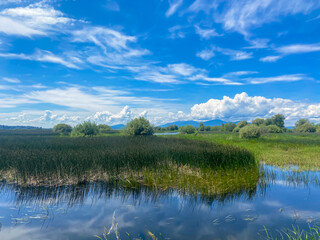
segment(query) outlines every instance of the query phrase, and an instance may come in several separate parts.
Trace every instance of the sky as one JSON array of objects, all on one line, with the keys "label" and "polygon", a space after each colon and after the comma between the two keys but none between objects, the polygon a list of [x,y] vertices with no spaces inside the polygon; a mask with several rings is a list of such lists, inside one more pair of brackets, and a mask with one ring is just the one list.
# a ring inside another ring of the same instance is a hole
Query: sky
[{"label": "sky", "polygon": [[308,118],[317,124],[320,120],[320,1],[314,0],[147,0],[94,0],[0,0],[0,125],[23,125],[49,127],[61,122],[73,125],[87,120],[111,125],[124,124],[131,119],[141,116],[148,118],[152,124],[159,125],[170,122],[187,120],[204,121],[216,119],[227,121],[251,120],[258,117],[266,118],[279,113],[284,114],[287,126],[292,126],[299,118]]}]

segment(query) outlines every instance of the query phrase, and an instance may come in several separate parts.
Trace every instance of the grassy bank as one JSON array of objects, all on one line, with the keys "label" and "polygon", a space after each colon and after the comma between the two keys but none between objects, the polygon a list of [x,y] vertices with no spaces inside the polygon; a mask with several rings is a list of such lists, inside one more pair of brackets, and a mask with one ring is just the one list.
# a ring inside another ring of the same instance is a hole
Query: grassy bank
[{"label": "grassy bank", "polygon": [[[0,137],[0,167],[2,179],[23,185],[53,185],[74,184],[92,181],[112,181],[128,187],[135,187],[140,184],[161,188],[175,188],[187,192],[220,193],[236,191],[241,188],[255,188],[259,176],[254,157],[247,150],[203,141],[195,141],[186,139],[151,137],[102,137],[74,138],[39,136],[4,136]],[[254,184],[250,185],[245,179],[241,180],[245,174],[248,179],[253,174],[246,169],[255,168],[253,176]],[[235,184],[228,184],[231,180]]]},{"label": "grassy bank", "polygon": [[271,134],[265,135],[258,139],[253,139],[249,140],[245,139],[240,139],[237,133],[206,133],[208,134],[186,135],[174,136],[176,137],[186,139],[206,141],[219,144],[223,144],[231,146],[234,146],[246,149],[253,153],[260,162],[281,167],[286,167],[294,165],[298,166],[300,170],[320,170],[320,134]]}]

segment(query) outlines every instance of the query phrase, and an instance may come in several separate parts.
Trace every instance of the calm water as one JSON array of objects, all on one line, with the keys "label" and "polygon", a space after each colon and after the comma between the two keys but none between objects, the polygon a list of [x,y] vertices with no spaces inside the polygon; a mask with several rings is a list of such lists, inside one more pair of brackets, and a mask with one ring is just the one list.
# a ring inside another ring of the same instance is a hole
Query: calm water
[{"label": "calm water", "polygon": [[[287,172],[283,172],[271,167],[264,167],[269,174],[257,186],[256,190],[250,193],[246,192],[224,196],[214,196],[210,198],[192,197],[180,194],[176,191],[157,192],[146,189],[118,189],[102,183],[90,184],[76,187],[44,188],[22,188],[11,185],[2,184],[0,196],[0,218],[1,226],[0,239],[78,239],[97,239],[93,235],[102,235],[104,226],[111,227],[114,212],[116,221],[119,225],[121,239],[128,239],[125,233],[129,232],[131,236],[136,237],[143,236],[149,230],[154,233],[162,233],[166,239],[260,239],[259,234],[263,234],[263,227],[265,226],[273,231],[296,224],[306,228],[310,222],[319,223],[320,219],[320,173],[291,174]],[[110,235],[110,239],[115,239],[115,235]]]}]

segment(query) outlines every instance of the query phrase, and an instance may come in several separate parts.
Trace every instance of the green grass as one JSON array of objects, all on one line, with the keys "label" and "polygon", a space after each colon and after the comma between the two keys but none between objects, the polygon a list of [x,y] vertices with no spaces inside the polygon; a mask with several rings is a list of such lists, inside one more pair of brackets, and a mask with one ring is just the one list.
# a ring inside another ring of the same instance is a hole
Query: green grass
[{"label": "green grass", "polygon": [[[195,141],[187,139],[151,137],[129,137],[119,136],[76,138],[46,136],[0,135],[0,172],[3,179],[23,185],[55,185],[74,184],[93,181],[112,181],[127,187],[137,187],[142,184],[160,189],[174,188],[186,193],[199,193],[203,195],[236,193],[245,191],[249,192],[255,190],[259,177],[258,167],[252,154],[246,150],[235,147],[216,144],[204,141]],[[252,179],[251,183],[248,179]]]},{"label": "green grass", "polygon": [[294,226],[293,225],[291,229],[286,229],[278,231],[277,234],[273,234],[268,231],[266,227],[265,230],[265,234],[260,236],[260,239],[265,240],[319,240],[320,238],[320,229],[319,227],[315,225],[316,226],[309,226],[309,230],[304,230],[302,229],[298,226]]},{"label": "green grass", "polygon": [[273,134],[265,135],[258,139],[253,139],[249,140],[245,139],[240,139],[237,133],[209,133],[207,134],[187,135],[171,136],[186,139],[198,140],[227,145],[235,146],[246,149],[253,153],[260,162],[272,165],[286,168],[295,165],[299,167],[299,170],[320,170],[320,134]]}]

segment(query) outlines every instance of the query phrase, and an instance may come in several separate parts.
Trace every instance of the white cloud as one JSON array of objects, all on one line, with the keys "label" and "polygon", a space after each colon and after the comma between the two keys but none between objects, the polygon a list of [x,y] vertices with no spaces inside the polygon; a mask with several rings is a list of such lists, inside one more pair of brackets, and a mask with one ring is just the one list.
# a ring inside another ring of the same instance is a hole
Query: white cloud
[{"label": "white cloud", "polygon": [[3,77],[2,80],[3,80],[10,83],[19,83],[22,81],[18,80],[20,79],[14,78]]},{"label": "white cloud", "polygon": [[113,11],[118,11],[116,12],[120,11],[120,7],[118,3],[117,2],[112,0],[108,0],[105,6],[108,10]]},{"label": "white cloud", "polygon": [[219,52],[220,54],[230,56],[230,60],[235,61],[244,60],[252,58],[252,54],[253,53],[244,51],[228,49],[214,46],[210,46],[212,47],[210,49],[206,49],[202,51],[197,53],[196,55],[204,60],[208,60],[215,56],[215,52]]},{"label": "white cloud", "polygon": [[20,35],[30,37],[34,35],[47,35],[49,32],[54,31],[61,30],[60,25],[64,25],[73,21],[72,19],[65,17],[63,13],[46,4],[46,3],[42,1],[37,3],[29,5],[25,7],[7,8],[0,12],[0,31],[5,33],[9,35]]},{"label": "white cloud", "polygon": [[198,33],[201,37],[202,38],[207,39],[207,40],[211,38],[212,37],[223,36],[223,34],[220,34],[216,32],[216,29],[203,29],[198,26],[199,25],[194,25],[197,35]]},{"label": "white cloud", "polygon": [[253,84],[259,84],[275,82],[291,82],[305,80],[313,80],[313,78],[311,78],[303,74],[291,74],[287,75],[283,75],[271,77],[250,78],[248,78],[245,79],[248,83]]},{"label": "white cloud", "polygon": [[225,96],[221,99],[211,99],[204,103],[194,105],[191,109],[190,116],[191,118],[200,120],[211,119],[220,119],[229,121],[246,120],[251,120],[257,117],[261,117],[266,118],[278,113],[284,114],[288,124],[293,124],[297,119],[305,117],[320,121],[320,104],[311,104],[296,102],[288,99],[276,98],[267,98],[260,96],[249,97],[247,93],[236,94],[233,98]]},{"label": "white cloud", "polygon": [[320,51],[320,43],[316,43],[318,44],[296,44],[284,46],[277,48],[276,51],[280,53],[285,55],[294,54],[308,53],[312,52],[316,52]]},{"label": "white cloud", "polygon": [[34,54],[28,55],[22,53],[18,54],[14,53],[0,53],[0,57],[6,58],[9,59],[17,59],[35,61],[44,62],[60,64],[65,66],[69,68],[78,69],[80,69],[80,67],[70,61],[67,60],[62,57],[54,55],[52,52],[43,50],[37,50]]},{"label": "white cloud", "polygon": [[2,32],[8,35],[22,35],[27,37],[31,37],[33,35],[45,35],[45,33],[41,31],[34,29],[31,28],[25,25],[10,18],[6,17],[0,15],[0,32]]},{"label": "white cloud", "polygon": [[215,56],[214,50],[212,49],[205,49],[201,51],[197,53],[196,52],[196,56],[201,58],[202,59],[206,61],[209,60]]},{"label": "white cloud", "polygon": [[259,61],[266,62],[275,62],[282,58],[282,56],[267,56],[259,59],[261,60]]},{"label": "white cloud", "polygon": [[225,1],[227,2],[219,1],[197,0],[189,7],[188,11],[197,13],[201,11],[213,15],[214,21],[221,23],[226,30],[238,32],[246,36],[250,35],[250,30],[261,26],[264,24],[278,21],[282,17],[298,14],[300,13],[305,15],[320,7],[320,2],[312,0],[297,0],[293,1],[289,0],[269,0],[265,1],[257,0],[249,0],[245,1],[241,0]]},{"label": "white cloud", "polygon": [[177,74],[185,76],[189,76],[198,71],[200,70],[188,64],[184,63],[179,63],[181,64],[169,64],[168,67],[170,70]]},{"label": "white cloud", "polygon": [[169,8],[166,12],[166,17],[169,17],[173,15],[178,9],[182,4],[183,2],[183,0],[168,0],[169,2],[170,7]]},{"label": "white cloud", "polygon": [[174,39],[181,38],[185,38],[185,37],[187,33],[185,30],[187,27],[179,25],[174,25],[176,26],[171,27],[168,29],[169,33],[170,33],[169,38]]}]

